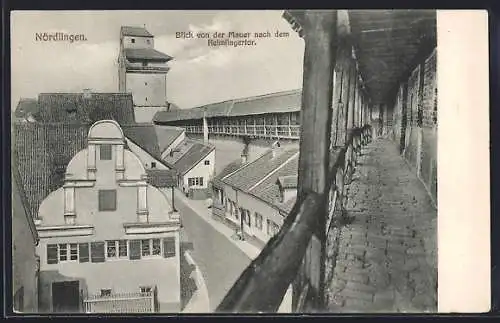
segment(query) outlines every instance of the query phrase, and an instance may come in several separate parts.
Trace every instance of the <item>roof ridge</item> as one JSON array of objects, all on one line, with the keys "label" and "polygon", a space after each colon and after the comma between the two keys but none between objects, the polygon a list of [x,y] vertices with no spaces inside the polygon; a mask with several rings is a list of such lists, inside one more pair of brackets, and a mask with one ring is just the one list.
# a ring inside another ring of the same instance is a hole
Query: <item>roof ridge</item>
[{"label": "roof ridge", "polygon": [[[292,94],[292,93],[301,91],[303,89],[294,89],[292,90],[287,90],[268,93],[251,96],[250,96],[228,99],[221,101],[212,102],[207,104],[190,108],[191,109],[200,109],[208,106],[211,105],[219,104],[231,102],[236,103],[248,101],[248,100],[262,98],[272,96],[283,96],[288,94]],[[185,110],[189,110],[187,109],[182,109]]]},{"label": "roof ridge", "polygon": [[284,162],[269,173],[265,176],[259,181],[247,190],[250,191],[251,191],[266,180],[275,173],[282,168],[299,155],[300,151],[298,151],[296,152]]},{"label": "roof ridge", "polygon": [[264,98],[272,96],[276,96],[277,97],[295,93],[301,91],[301,89],[294,89],[292,90],[287,90],[274,92],[258,95],[254,96],[246,97],[235,99],[237,102],[237,103],[241,102],[245,102],[250,100]]}]

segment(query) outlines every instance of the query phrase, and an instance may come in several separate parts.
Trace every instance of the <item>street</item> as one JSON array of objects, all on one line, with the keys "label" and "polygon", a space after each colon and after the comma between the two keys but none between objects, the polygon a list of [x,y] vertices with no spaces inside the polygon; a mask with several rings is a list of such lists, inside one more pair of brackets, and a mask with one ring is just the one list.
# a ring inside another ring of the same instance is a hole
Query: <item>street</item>
[{"label": "street", "polygon": [[197,210],[201,210],[202,201],[192,201],[187,199],[178,191],[176,191],[175,202],[175,206],[180,214],[183,227],[183,234],[188,236],[181,240],[192,242],[192,249],[190,253],[203,275],[209,296],[209,307],[212,313],[243,271],[250,263],[250,256],[244,252],[229,238],[218,230],[208,221],[201,217],[210,217],[211,209],[204,209],[203,212],[196,212],[192,206],[197,205]]}]

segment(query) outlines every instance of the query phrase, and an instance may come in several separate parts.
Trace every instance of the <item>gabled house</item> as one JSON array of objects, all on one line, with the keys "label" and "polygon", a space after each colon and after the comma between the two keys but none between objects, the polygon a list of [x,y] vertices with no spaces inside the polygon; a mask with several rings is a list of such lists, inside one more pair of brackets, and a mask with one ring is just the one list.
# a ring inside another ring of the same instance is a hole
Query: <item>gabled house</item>
[{"label": "gabled house", "polygon": [[186,138],[174,148],[170,150],[169,154],[162,159],[166,164],[177,172],[177,186],[188,196],[194,199],[203,199],[207,197],[210,189],[209,184],[214,176],[215,166],[215,146],[204,142]]},{"label": "gabled house", "polygon": [[40,310],[46,312],[177,312],[180,308],[180,271],[179,238],[180,220],[161,191],[147,182],[147,172],[140,160],[134,153],[124,147],[126,140],[122,130],[116,121],[102,120],[93,124],[88,131],[87,146],[75,154],[67,166],[63,185],[47,196],[40,205],[37,220],[37,230],[41,239],[37,250],[40,257]]},{"label": "gabled house", "polygon": [[277,233],[285,218],[291,210],[295,202],[297,187],[296,182],[293,178],[297,176],[298,170],[298,160],[299,152],[298,148],[291,147],[283,148],[275,144],[270,150],[254,161],[247,162],[243,155],[242,160],[233,162],[214,178],[214,194],[212,211],[214,217],[241,232],[253,242],[260,246],[264,245],[271,237]]}]

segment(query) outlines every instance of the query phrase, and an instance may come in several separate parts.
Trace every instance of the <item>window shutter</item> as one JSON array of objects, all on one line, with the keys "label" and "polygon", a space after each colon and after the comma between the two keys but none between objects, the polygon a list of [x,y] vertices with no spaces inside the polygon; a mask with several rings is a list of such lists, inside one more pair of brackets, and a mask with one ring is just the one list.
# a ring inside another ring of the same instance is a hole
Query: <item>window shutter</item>
[{"label": "window shutter", "polygon": [[129,259],[132,260],[136,260],[141,259],[141,241],[139,240],[131,240],[129,243]]},{"label": "window shutter", "polygon": [[164,238],[163,241],[164,258],[174,257],[176,253],[175,240],[175,238],[171,237],[167,238]]},{"label": "window shutter", "polygon": [[200,184],[198,185],[203,186],[203,177],[200,177],[200,181],[199,179],[200,183]]},{"label": "window shutter", "polygon": [[91,245],[91,261],[94,263],[104,262],[105,260],[105,246],[104,242],[92,242]]},{"label": "window shutter", "polygon": [[58,248],[56,244],[51,244],[47,245],[47,263],[50,264],[54,264],[58,263]]},{"label": "window shutter", "polygon": [[79,261],[80,263],[89,262],[89,247],[88,243],[82,243],[80,244],[79,245]]}]

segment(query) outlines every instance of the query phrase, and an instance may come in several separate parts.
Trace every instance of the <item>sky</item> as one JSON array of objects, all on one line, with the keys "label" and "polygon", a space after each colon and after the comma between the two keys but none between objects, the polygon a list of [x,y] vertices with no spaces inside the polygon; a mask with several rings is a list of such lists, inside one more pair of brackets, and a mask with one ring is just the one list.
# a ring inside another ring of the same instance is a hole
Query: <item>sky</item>
[{"label": "sky", "polygon": [[[80,92],[87,87],[96,92],[118,92],[118,69],[119,33],[121,25],[144,26],[155,36],[155,48],[175,58],[169,64],[170,70],[167,76],[167,99],[184,109],[218,101],[300,88],[302,84],[302,67],[304,43],[281,16],[282,11],[248,11],[42,11],[11,12],[11,40],[12,110],[20,98],[35,98],[41,92]],[[191,31],[224,32],[261,32],[270,31],[273,35],[277,30],[289,33],[290,37],[258,39],[256,46],[244,47],[209,47],[206,40],[176,38],[174,33]],[[36,40],[36,33],[60,32],[85,35],[87,42],[45,42]]]}]

